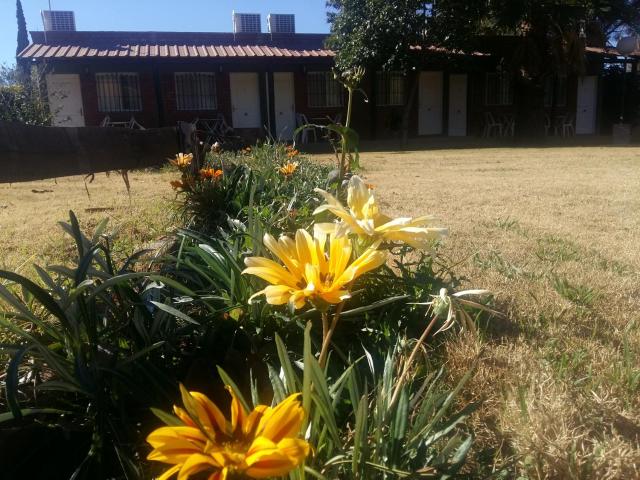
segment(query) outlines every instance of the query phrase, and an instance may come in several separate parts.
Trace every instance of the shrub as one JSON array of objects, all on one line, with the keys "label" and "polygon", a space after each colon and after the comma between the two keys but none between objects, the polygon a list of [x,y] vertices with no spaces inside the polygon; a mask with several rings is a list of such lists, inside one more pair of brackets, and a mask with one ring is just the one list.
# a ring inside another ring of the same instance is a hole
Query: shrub
[{"label": "shrub", "polygon": [[188,337],[194,322],[185,315],[169,315],[176,312],[169,304],[173,296],[191,293],[176,282],[156,274],[145,274],[134,271],[135,264],[146,252],[141,252],[117,264],[111,253],[111,238],[103,233],[107,222],[100,223],[91,239],[81,233],[76,217],[71,213],[71,223],[61,225],[75,242],[77,258],[74,266],[51,266],[47,270],[36,267],[42,286],[14,273],[0,271],[0,278],[13,283],[13,287],[0,285],[0,296],[8,308],[0,313],[0,324],[4,331],[12,333],[16,340],[13,345],[1,345],[1,351],[11,356],[6,371],[6,404],[14,420],[29,419],[32,424],[62,431],[79,439],[86,447],[78,465],[66,465],[77,478],[95,478],[114,474],[119,469],[128,476],[140,471],[132,451],[139,441],[140,425],[148,416],[148,406],[162,399],[169,404],[183,367],[176,353]]},{"label": "shrub", "polygon": [[[319,186],[329,187],[330,167],[317,164],[290,147],[280,144],[266,143],[237,152],[207,152],[203,165],[190,164],[179,167],[181,171],[181,180],[174,182],[174,186],[182,196],[179,206],[185,224],[202,233],[217,234],[218,228],[227,226],[227,216],[245,223],[256,216],[267,231],[293,232],[300,225],[307,227],[313,222],[312,214],[319,201],[313,189]],[[202,172],[221,172],[216,178],[206,177]]]},{"label": "shrub", "polygon": [[[180,425],[210,436],[192,399],[178,383],[224,404],[224,384],[232,387],[238,405],[268,405],[301,391],[306,418],[301,433],[315,450],[304,468],[315,478],[380,478],[422,476],[447,479],[461,468],[473,437],[462,425],[474,406],[454,411],[456,394],[462,389],[471,372],[451,391],[445,388],[437,361],[420,354],[435,331],[447,330],[459,319],[463,328],[474,329],[469,308],[489,309],[461,297],[485,292],[473,291],[450,294],[459,282],[437,259],[438,241],[447,231],[433,226],[427,217],[392,219],[382,213],[369,186],[353,175],[344,189],[329,180],[330,168],[316,165],[285,145],[265,144],[239,153],[208,153],[204,165],[196,165],[193,156],[180,154],[173,162],[182,174],[174,185],[182,197],[182,211],[189,228],[178,229],[175,243],[144,272],[134,267],[145,251],[119,262],[113,258],[103,222],[90,239],[81,232],[74,214],[64,228],[72,236],[78,254],[73,265],[37,269],[41,285],[8,271],[0,274],[11,286],[0,285],[0,295],[7,308],[0,313],[0,326],[18,339],[0,348],[10,357],[6,370],[6,402],[9,413],[0,418],[22,428],[46,424],[50,430],[75,433],[70,463],[55,470],[76,478],[115,477],[150,477],[143,437],[152,431],[151,409],[170,426]],[[180,390],[185,411],[175,409],[176,418],[160,411],[177,402]],[[303,470],[294,469],[289,478],[304,478]],[[234,460],[229,468],[250,471]],[[236,437],[220,420],[225,436]],[[425,310],[433,315],[425,327]],[[157,435],[149,441],[159,449]]]}]

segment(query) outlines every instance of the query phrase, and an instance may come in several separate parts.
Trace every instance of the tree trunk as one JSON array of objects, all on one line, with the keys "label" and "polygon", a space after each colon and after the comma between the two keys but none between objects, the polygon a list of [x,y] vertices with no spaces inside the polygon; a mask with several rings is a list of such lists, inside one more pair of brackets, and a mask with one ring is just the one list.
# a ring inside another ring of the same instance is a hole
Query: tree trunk
[{"label": "tree trunk", "polygon": [[539,140],[544,137],[545,129],[544,85],[542,76],[538,75],[539,76],[526,78],[519,76],[516,85],[516,109],[515,136],[517,140],[531,141],[532,140]]},{"label": "tree trunk", "polygon": [[410,91],[404,107],[402,119],[402,145],[408,145],[409,128],[411,112],[414,105],[414,103],[418,89],[419,83],[419,74],[416,73],[412,75]]}]

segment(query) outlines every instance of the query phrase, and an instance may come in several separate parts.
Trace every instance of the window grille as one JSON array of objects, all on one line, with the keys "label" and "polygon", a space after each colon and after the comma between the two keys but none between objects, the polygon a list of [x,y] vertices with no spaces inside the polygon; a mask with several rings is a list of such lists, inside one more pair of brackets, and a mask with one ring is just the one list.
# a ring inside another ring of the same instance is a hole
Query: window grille
[{"label": "window grille", "polygon": [[555,81],[555,106],[560,107],[565,107],[567,103],[567,75],[550,75],[545,78],[544,87],[544,107],[553,107],[553,97],[554,79]]},{"label": "window grille", "polygon": [[513,99],[512,79],[510,74],[506,72],[500,73],[487,73],[485,81],[485,105],[492,106],[505,106],[512,105]]},{"label": "window grille", "polygon": [[98,98],[98,110],[101,112],[117,112],[142,111],[142,100],[138,73],[100,73],[96,75],[96,79]]},{"label": "window grille", "polygon": [[217,99],[215,73],[185,73],[175,73],[176,101],[177,110],[217,110]]},{"label": "window grille", "polygon": [[376,85],[376,104],[379,106],[402,106],[405,102],[405,77],[399,72],[377,72]]},{"label": "window grille", "polygon": [[308,101],[309,107],[323,108],[332,107],[338,107],[342,106],[342,85],[334,79],[332,72],[309,72],[307,75]]}]

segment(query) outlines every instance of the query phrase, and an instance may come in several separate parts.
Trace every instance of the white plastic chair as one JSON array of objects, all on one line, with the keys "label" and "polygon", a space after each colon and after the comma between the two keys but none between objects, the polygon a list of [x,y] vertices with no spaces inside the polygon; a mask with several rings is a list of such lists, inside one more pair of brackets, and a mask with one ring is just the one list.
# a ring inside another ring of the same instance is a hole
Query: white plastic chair
[{"label": "white plastic chair", "polygon": [[492,136],[493,131],[495,130],[498,136],[502,137],[503,133],[503,124],[495,120],[494,115],[490,112],[484,112],[484,119],[485,121],[483,133],[483,137],[487,138]]},{"label": "white plastic chair", "polygon": [[[315,128],[311,127],[307,127],[300,130],[301,143],[304,144],[308,143],[309,139],[309,131],[313,136],[315,142],[317,142],[317,134]],[[296,126],[297,128],[310,124],[305,114],[296,113]]]},{"label": "white plastic chair", "polygon": [[562,123],[562,135],[563,137],[574,136],[575,134],[574,116],[572,115],[567,115],[564,119]]}]

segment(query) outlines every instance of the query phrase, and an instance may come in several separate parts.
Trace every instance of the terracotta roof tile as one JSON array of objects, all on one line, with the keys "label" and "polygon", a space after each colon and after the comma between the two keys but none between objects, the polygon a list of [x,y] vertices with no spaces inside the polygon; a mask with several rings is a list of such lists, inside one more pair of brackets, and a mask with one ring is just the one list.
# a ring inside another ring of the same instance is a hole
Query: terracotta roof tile
[{"label": "terracotta roof tile", "polygon": [[20,53],[19,57],[26,59],[37,59],[54,57],[68,59],[93,57],[160,58],[246,58],[264,57],[275,58],[306,57],[314,58],[323,57],[330,58],[334,56],[333,52],[324,48],[325,34],[244,34],[218,33],[156,32],[79,32],[46,32],[46,42],[44,32],[31,32],[33,42]]}]

